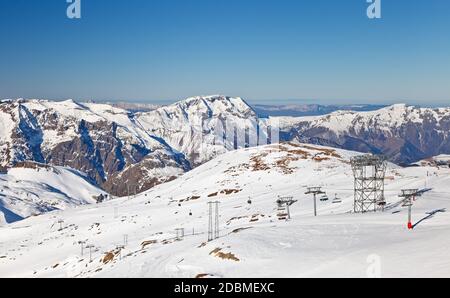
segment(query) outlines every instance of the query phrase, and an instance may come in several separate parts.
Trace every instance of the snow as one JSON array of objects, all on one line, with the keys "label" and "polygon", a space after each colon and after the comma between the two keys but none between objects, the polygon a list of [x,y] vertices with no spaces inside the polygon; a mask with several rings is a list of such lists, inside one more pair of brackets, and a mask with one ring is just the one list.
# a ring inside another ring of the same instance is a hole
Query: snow
[{"label": "snow", "polygon": [[78,135],[76,130],[75,127],[68,127],[64,132],[63,134],[55,130],[47,130],[47,129],[42,131],[43,134],[42,137],[43,140],[42,145],[43,148],[52,148],[59,144],[72,141]]},{"label": "snow", "polygon": [[[380,272],[383,277],[450,277],[450,269],[447,253],[450,246],[449,217],[450,169],[424,162],[413,168],[405,168],[389,165],[386,185],[387,211],[383,213],[356,215],[351,213],[353,204],[353,180],[349,159],[358,153],[302,144],[286,144],[238,150],[226,153],[171,182],[166,183],[131,199],[123,198],[95,205],[92,196],[102,192],[89,183],[81,173],[60,167],[39,170],[19,168],[10,170],[7,175],[0,175],[0,229],[0,277],[194,277],[200,273],[213,277],[366,277],[372,260],[380,260]],[[51,111],[61,116],[58,121],[63,130],[43,129],[43,147],[47,149],[75,137],[78,121],[117,123],[117,136],[128,146],[141,143],[156,155],[173,153],[165,143],[183,153],[199,153],[195,160],[200,164],[225,151],[211,145],[205,145],[202,138],[196,138],[192,127],[207,119],[213,121],[230,120],[242,129],[253,123],[257,116],[243,99],[217,95],[196,97],[149,112],[132,114],[125,110],[104,104],[76,103],[71,100],[56,102],[37,100],[17,100],[17,108],[10,114],[0,111],[0,153],[4,150],[19,116],[33,128],[33,123],[23,108],[33,111]],[[450,117],[450,109],[421,109],[399,104],[376,111],[366,112],[339,111],[325,116],[305,117],[271,117],[269,123],[280,120],[283,129],[308,122],[310,127],[327,127],[338,133],[371,129],[390,131],[409,122],[422,123],[426,117],[438,122],[445,117]],[[398,194],[402,188],[432,188],[414,203],[413,218],[417,226],[413,232],[406,229],[406,212],[399,204]],[[206,244],[207,201],[220,200],[220,238]],[[313,202],[310,196],[303,195],[307,186],[322,186],[330,198],[329,202],[318,202],[318,218],[312,215]],[[292,195],[298,202],[291,206],[292,220],[281,220],[275,202],[279,196]],[[167,165],[160,169],[147,169],[149,177],[179,176],[181,169]],[[122,244],[124,235],[128,235],[128,245],[106,265],[103,258]],[[87,254],[80,255],[80,240],[95,246],[92,263]],[[185,228],[186,238],[182,241],[175,241],[175,228]],[[204,129],[202,137],[210,137],[212,125]],[[435,161],[449,161],[449,156],[437,156]],[[343,203],[332,203],[335,194]],[[143,247],[145,241],[155,242]],[[253,204],[247,203],[250,196]]]},{"label": "snow", "polygon": [[367,131],[370,129],[383,131],[387,133],[408,123],[408,122],[421,124],[428,117],[439,125],[440,121],[445,118],[450,117],[450,108],[444,108],[435,109],[425,108],[419,108],[402,104],[396,104],[378,110],[365,112],[345,111],[337,111],[327,115],[321,116],[293,117],[272,117],[272,119],[278,119],[282,125],[282,129],[288,129],[301,123],[309,123],[309,127],[323,127],[335,132],[338,135],[347,133],[353,130],[358,133],[362,131]]},{"label": "snow", "polygon": [[[82,105],[71,100],[62,101],[56,102],[43,100],[45,101],[29,102],[25,103],[24,105],[31,110],[36,109],[44,108],[46,109],[50,109],[55,111],[59,114],[69,118],[83,119],[89,122],[97,122],[105,119],[94,112],[87,109]],[[37,106],[41,105],[42,107]]]},{"label": "snow", "polygon": [[[235,151],[224,154],[177,179],[130,199],[123,198],[99,204],[52,212],[0,228],[0,277],[194,277],[200,274],[219,277],[366,277],[374,261],[379,263],[380,274],[384,277],[450,277],[450,261],[447,256],[450,245],[450,215],[446,212],[439,212],[429,218],[427,213],[450,207],[450,169],[427,167],[405,168],[389,165],[386,184],[387,211],[383,213],[352,214],[353,186],[352,172],[348,160],[357,153],[316,146],[297,144],[284,144],[280,147],[273,145]],[[398,205],[398,194],[402,188],[425,188],[433,188],[415,202],[413,209],[414,222],[418,224],[413,232],[406,229],[406,211]],[[207,201],[220,201],[220,238],[207,243]],[[313,199],[305,194],[306,186],[322,186],[332,200],[336,193],[343,203],[318,202],[318,218],[312,215]],[[298,202],[290,207],[292,217],[290,221],[280,220],[275,202],[279,196],[292,195]],[[79,240],[94,245],[91,263],[87,250],[82,257]],[[181,241],[174,240],[176,228],[185,228],[186,237]],[[128,235],[128,242],[122,250],[116,248],[123,243],[123,235]],[[111,262],[104,258],[108,252],[113,252]],[[253,204],[246,203],[250,196]],[[60,229],[59,220],[64,220]]]},{"label": "snow", "polygon": [[440,167],[441,166],[449,166],[450,168],[450,155],[442,154],[423,160],[422,160],[413,164],[413,165],[420,166]]},{"label": "snow", "polygon": [[0,144],[4,142],[6,142],[10,141],[11,134],[10,133],[12,130],[14,126],[14,122],[10,114],[5,113],[0,110]]},{"label": "snow", "polygon": [[174,105],[176,105],[185,107],[188,111],[190,106],[197,107],[200,100],[203,104],[204,108],[212,110],[213,114],[217,115],[228,110],[233,111],[244,114],[251,110],[250,106],[240,97],[229,97],[222,95],[213,95],[209,96],[202,96],[192,97],[178,103]]},{"label": "snow", "polygon": [[435,156],[433,159],[437,161],[448,162],[450,162],[450,155],[442,154],[441,155]]},{"label": "snow", "polygon": [[214,146],[212,141],[208,143],[208,138],[215,138],[216,129],[224,126],[224,120],[227,124],[231,124],[240,132],[244,132],[246,128],[254,126],[258,119],[256,114],[253,110],[243,99],[217,95],[205,96],[192,97],[169,106],[162,107],[156,110],[144,113],[140,113],[136,115],[136,122],[146,131],[153,135],[165,140],[171,147],[189,157],[194,166],[208,161],[219,154],[224,152],[223,148],[218,148]]},{"label": "snow", "polygon": [[95,202],[93,196],[98,195],[104,192],[90,183],[82,173],[71,169],[60,167],[50,167],[46,168],[42,166],[36,169],[19,167],[10,169],[7,174],[0,174],[0,225],[16,221],[51,210],[59,210],[86,204],[91,204]]},{"label": "snow", "polygon": [[158,142],[153,139],[150,135],[135,124],[128,111],[105,104],[83,103],[77,103],[72,100],[60,101],[59,102],[43,100],[28,100],[21,104],[31,111],[52,111],[60,116],[63,122],[59,124],[66,126],[63,133],[50,129],[43,129],[43,142],[44,148],[50,149],[60,143],[74,139],[77,135],[76,130],[78,126],[77,123],[82,120],[91,123],[106,122],[111,123],[115,123],[119,126],[118,131],[118,137],[135,144],[141,144],[147,147],[160,146]]}]

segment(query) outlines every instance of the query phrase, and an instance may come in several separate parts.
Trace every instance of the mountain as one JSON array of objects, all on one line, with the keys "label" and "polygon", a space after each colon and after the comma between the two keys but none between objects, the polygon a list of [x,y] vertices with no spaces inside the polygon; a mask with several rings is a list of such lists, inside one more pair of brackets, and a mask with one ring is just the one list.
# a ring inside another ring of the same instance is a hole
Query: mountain
[{"label": "mountain", "polygon": [[[446,249],[450,244],[450,213],[444,211],[450,209],[450,201],[442,198],[450,192],[450,169],[425,167],[402,168],[389,163],[386,185],[386,211],[377,213],[352,214],[353,194],[353,177],[349,159],[359,153],[313,145],[288,143],[280,146],[274,145],[243,149],[224,154],[196,168],[175,180],[155,187],[131,200],[121,198],[103,203],[60,212],[52,212],[1,228],[0,277],[235,277],[376,277],[441,277],[450,276],[450,263]],[[432,189],[414,202],[412,217],[415,225],[414,231],[407,230],[407,209],[402,207],[398,195],[403,188],[423,188],[427,179],[427,187]],[[208,201],[219,201],[219,238],[207,243]],[[329,201],[318,200],[318,217],[313,217],[313,196],[305,194],[308,186],[320,186],[328,193]],[[295,202],[290,207],[291,220],[287,220],[287,211],[277,205],[278,196],[291,196]],[[87,247],[82,256],[80,240],[91,246],[92,262]],[[184,238],[177,238],[176,230],[184,227]],[[432,171],[436,174],[427,178],[428,171]],[[62,229],[57,223],[64,219]]]},{"label": "mountain", "polygon": [[[72,101],[53,102],[42,100],[13,100],[0,103],[0,166],[4,168],[12,167],[19,162],[26,161],[33,161],[58,166],[70,167],[85,173],[107,191],[115,195],[127,195],[129,185],[141,191],[174,178],[190,169],[189,163],[182,154],[174,150],[162,140],[148,133],[136,122],[135,115],[125,110],[102,104],[87,103],[83,104]],[[151,171],[144,170],[151,165]],[[143,169],[138,166],[142,165]]]},{"label": "mountain", "polygon": [[286,117],[280,118],[284,140],[295,140],[308,143],[319,144],[363,152],[369,152],[386,155],[392,161],[398,164],[408,164],[437,155],[450,153],[450,108],[441,108],[435,109],[414,107],[401,104],[387,107],[379,110],[367,112],[339,111],[324,116],[292,118]]},{"label": "mountain", "polygon": [[310,116],[325,115],[337,111],[341,110],[354,111],[370,111],[377,110],[386,106],[381,105],[370,105],[366,104],[360,105],[330,105],[308,104],[297,104],[275,105],[269,105],[255,104],[253,106],[259,117],[275,117],[284,116],[297,117]]},{"label": "mountain", "polygon": [[243,99],[217,95],[215,96],[192,97],[180,102],[145,113],[141,113],[136,116],[137,120],[145,130],[154,135],[156,135],[178,151],[184,153],[186,157],[194,167],[202,164],[220,154],[224,153],[228,150],[237,149],[233,144],[225,144],[221,143],[217,144],[213,142],[217,135],[222,132],[217,131],[218,127],[222,127],[226,128],[226,124],[232,126],[238,130],[243,132],[248,127],[254,126],[259,120],[256,113]]},{"label": "mountain", "polygon": [[95,203],[96,201],[95,197],[101,194],[105,195],[104,191],[95,186],[89,178],[82,173],[75,170],[61,167],[56,167],[30,162],[21,162],[9,170],[7,174],[0,174],[0,225],[21,220],[28,217],[46,212],[58,210],[64,210],[72,207]]}]

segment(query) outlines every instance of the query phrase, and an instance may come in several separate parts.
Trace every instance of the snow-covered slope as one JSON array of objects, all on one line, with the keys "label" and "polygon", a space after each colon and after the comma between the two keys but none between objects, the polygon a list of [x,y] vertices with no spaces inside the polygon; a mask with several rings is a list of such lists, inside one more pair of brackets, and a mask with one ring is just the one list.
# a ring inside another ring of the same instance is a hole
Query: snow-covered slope
[{"label": "snow-covered slope", "polygon": [[[281,144],[228,152],[173,181],[159,186],[130,200],[120,199],[102,204],[55,212],[26,220],[0,229],[0,276],[59,277],[257,277],[342,277],[349,276],[366,277],[368,271],[376,274],[378,270],[382,276],[450,276],[450,263],[447,249],[450,245],[450,215],[443,209],[450,208],[450,169],[424,167],[402,168],[389,165],[386,184],[387,209],[384,213],[368,214],[352,214],[353,190],[352,172],[348,160],[357,153],[316,146],[297,144]],[[402,188],[422,188],[426,186],[433,189],[414,203],[413,218],[416,225],[414,232],[406,230],[406,211],[399,204],[398,194]],[[220,201],[220,238],[207,243],[208,210],[207,201]],[[318,217],[313,217],[313,202],[311,196],[304,194],[307,186],[322,186],[331,200],[318,203]],[[290,207],[292,219],[286,222],[286,213],[275,204],[279,196],[292,196],[297,202]],[[92,247],[92,261],[87,248],[81,256],[81,240]],[[176,228],[184,228],[185,236],[183,240],[176,240]],[[57,222],[63,219],[62,229]],[[427,214],[440,209],[433,215]]]},{"label": "snow-covered slope", "polygon": [[102,190],[90,183],[87,177],[83,174],[75,170],[61,167],[54,167],[31,163],[26,163],[9,170],[7,174],[0,174],[0,225],[17,221],[35,215],[54,210],[62,210],[72,207],[88,204],[95,203],[96,201],[93,196],[97,196],[104,193]]}]

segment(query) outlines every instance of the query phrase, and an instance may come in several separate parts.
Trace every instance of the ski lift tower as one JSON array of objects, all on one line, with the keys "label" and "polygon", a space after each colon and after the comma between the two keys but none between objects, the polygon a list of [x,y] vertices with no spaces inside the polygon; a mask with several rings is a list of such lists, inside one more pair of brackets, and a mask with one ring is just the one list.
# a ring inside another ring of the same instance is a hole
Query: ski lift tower
[{"label": "ski lift tower", "polygon": [[375,213],[378,209],[382,209],[385,205],[384,186],[385,176],[387,165],[386,159],[384,157],[370,154],[352,158],[351,161],[352,168],[354,175],[354,213],[364,213],[374,211]]},{"label": "ski lift tower", "polygon": [[284,197],[279,197],[278,201],[277,199],[277,204],[279,208],[283,208],[286,211],[287,215],[287,220],[289,220],[291,219],[290,206],[294,204],[296,202],[293,197],[294,196],[286,196]]},{"label": "ski lift tower", "polygon": [[136,197],[138,193],[138,185],[134,184],[131,184],[127,185],[127,196],[129,201],[132,197],[133,195],[133,198],[137,198]]},{"label": "ski lift tower", "polygon": [[219,201],[211,202],[213,201],[207,203],[209,208],[208,211],[208,242],[212,241],[218,238],[219,238],[219,206],[220,202]]},{"label": "ski lift tower", "polygon": [[314,203],[314,216],[317,216],[317,195],[321,194],[325,194],[321,187],[308,187],[307,190],[306,195],[311,194],[313,195]]},{"label": "ski lift tower", "polygon": [[412,211],[413,201],[414,201],[416,197],[420,195],[418,189],[404,189],[400,195],[398,196],[404,199],[402,205],[402,207],[408,207],[408,229],[411,230],[413,229],[412,218]]}]

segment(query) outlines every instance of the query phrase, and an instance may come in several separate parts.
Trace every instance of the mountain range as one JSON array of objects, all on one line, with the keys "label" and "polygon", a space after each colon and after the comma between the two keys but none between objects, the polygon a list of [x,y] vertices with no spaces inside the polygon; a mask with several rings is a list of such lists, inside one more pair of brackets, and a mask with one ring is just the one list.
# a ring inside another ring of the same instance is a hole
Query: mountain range
[{"label": "mountain range", "polygon": [[398,104],[373,111],[366,112],[344,111],[337,111],[327,115],[314,117],[282,118],[283,139],[319,144],[356,151],[385,155],[390,161],[402,165],[407,165],[423,159],[442,154],[448,154],[450,150],[450,108],[420,108],[402,104]]},{"label": "mountain range", "polygon": [[450,153],[449,131],[450,127],[450,108],[431,109],[400,105],[391,106],[372,111],[339,110],[326,115],[301,117],[260,117],[255,109],[242,99],[218,95],[193,97],[171,105],[158,107],[142,112],[128,110],[107,104],[89,103],[80,103],[70,100],[57,102],[44,100],[5,100],[0,103],[0,166],[4,173],[24,161],[71,168],[84,173],[99,186],[107,192],[117,196],[124,196],[147,190],[159,184],[173,180],[196,167],[229,150],[236,149],[232,146],[228,148],[210,141],[218,134],[214,129],[217,124],[227,121],[233,124],[237,130],[244,130],[256,122],[271,124],[277,122],[281,129],[281,140],[323,145],[338,148],[386,155],[390,161],[404,165],[437,155]]},{"label": "mountain range", "polygon": [[254,104],[253,107],[257,113],[261,117],[275,117],[288,116],[295,117],[314,116],[325,115],[339,110],[356,111],[360,112],[363,111],[372,111],[380,109],[387,106],[385,105],[372,105],[368,104],[354,105],[332,105],[310,104],[288,104],[278,105],[258,104]]}]

